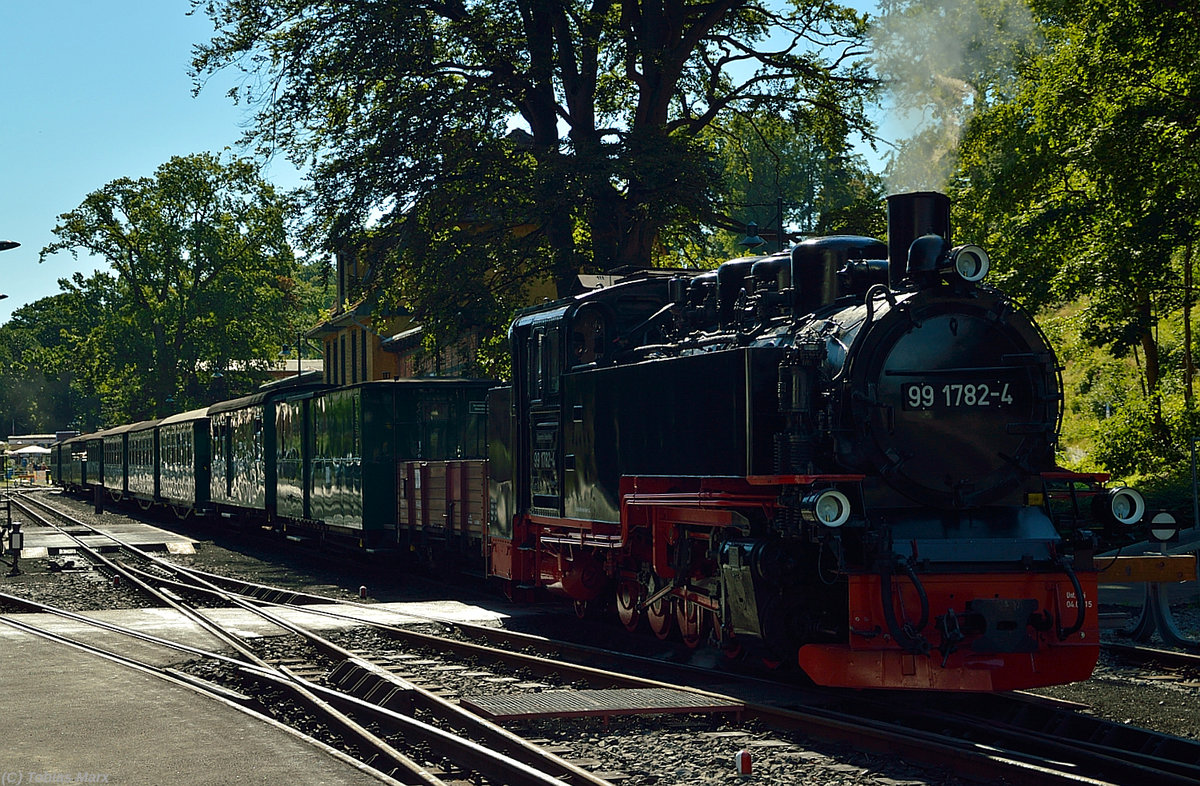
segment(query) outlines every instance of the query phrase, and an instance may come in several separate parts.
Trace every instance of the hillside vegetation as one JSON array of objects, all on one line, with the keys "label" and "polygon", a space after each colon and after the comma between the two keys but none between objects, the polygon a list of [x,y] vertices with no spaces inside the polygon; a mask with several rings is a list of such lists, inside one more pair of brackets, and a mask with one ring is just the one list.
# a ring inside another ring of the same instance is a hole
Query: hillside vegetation
[{"label": "hillside vegetation", "polygon": [[1058,353],[1063,368],[1064,418],[1057,459],[1062,466],[1078,471],[1111,473],[1114,480],[1140,487],[1153,507],[1171,509],[1192,519],[1192,439],[1200,433],[1195,405],[1187,405],[1182,355],[1183,334],[1182,313],[1165,314],[1158,322],[1158,339],[1163,371],[1157,394],[1148,396],[1142,358],[1136,352],[1117,358],[1109,349],[1096,347],[1083,338],[1089,310],[1080,302],[1040,313],[1039,321]]}]

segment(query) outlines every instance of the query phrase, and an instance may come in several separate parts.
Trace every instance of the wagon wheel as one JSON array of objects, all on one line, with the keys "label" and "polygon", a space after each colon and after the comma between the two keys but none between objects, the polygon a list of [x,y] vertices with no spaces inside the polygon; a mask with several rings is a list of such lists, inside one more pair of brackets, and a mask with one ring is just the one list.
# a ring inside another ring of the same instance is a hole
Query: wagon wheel
[{"label": "wagon wheel", "polygon": [[708,615],[707,610],[696,603],[680,599],[676,604],[676,617],[684,644],[690,648],[696,648],[702,641],[707,627]]},{"label": "wagon wheel", "polygon": [[644,616],[638,605],[641,599],[640,592],[640,584],[634,579],[623,578],[617,581],[616,592],[616,603],[618,615],[621,622],[628,631],[633,632],[639,628]]},{"label": "wagon wheel", "polygon": [[[647,607],[646,614],[650,628],[659,639],[667,639],[673,631],[674,626],[673,599],[668,596],[658,599]],[[659,590],[661,586],[661,580],[652,575],[647,584],[644,597],[649,597]]]},{"label": "wagon wheel", "polygon": [[121,502],[121,492],[118,490],[108,490],[108,496],[115,502]]},{"label": "wagon wheel", "polygon": [[138,498],[137,503],[139,507],[142,511],[148,511],[152,506],[152,501],[148,501],[139,499]]},{"label": "wagon wheel", "polygon": [[172,509],[176,517],[181,520],[186,520],[192,515],[192,509],[185,506],[172,505]]}]

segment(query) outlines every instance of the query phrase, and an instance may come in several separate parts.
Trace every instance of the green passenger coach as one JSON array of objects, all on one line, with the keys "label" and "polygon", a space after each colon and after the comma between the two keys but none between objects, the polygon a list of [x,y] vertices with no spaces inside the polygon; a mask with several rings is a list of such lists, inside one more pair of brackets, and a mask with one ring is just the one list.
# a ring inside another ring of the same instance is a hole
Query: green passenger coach
[{"label": "green passenger coach", "polygon": [[159,446],[156,426],[158,421],[150,420],[131,425],[126,435],[126,474],[125,483],[128,496],[136,501],[142,509],[148,509],[157,501],[159,474]]},{"label": "green passenger coach", "polygon": [[[289,511],[304,510],[291,528],[315,527],[329,534],[356,540],[364,548],[394,548],[397,541],[397,503],[401,463],[415,460],[433,462],[467,458],[482,459],[486,454],[486,392],[492,381],[430,378],[367,382],[281,403],[277,411],[277,434],[281,472],[280,494]],[[306,470],[296,465],[293,456],[309,451]],[[298,493],[296,482],[303,482],[306,493]]]},{"label": "green passenger coach", "polygon": [[273,412],[271,396],[261,393],[212,405],[208,410],[211,450],[210,500],[218,510],[235,509],[242,515],[266,516],[268,506],[268,469],[267,444],[272,444],[265,432],[269,424],[273,431]]},{"label": "green passenger coach", "polygon": [[177,515],[185,517],[195,510],[203,510],[208,503],[210,491],[210,444],[209,421],[205,408],[166,417],[159,424],[160,462],[160,498],[162,503],[173,507]]}]

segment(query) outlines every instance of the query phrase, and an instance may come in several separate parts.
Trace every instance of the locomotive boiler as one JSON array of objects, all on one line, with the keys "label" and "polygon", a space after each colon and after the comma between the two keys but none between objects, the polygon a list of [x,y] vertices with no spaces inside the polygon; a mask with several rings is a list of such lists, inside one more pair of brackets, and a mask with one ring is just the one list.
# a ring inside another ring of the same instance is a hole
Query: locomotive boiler
[{"label": "locomotive boiler", "polygon": [[580,609],[612,604],[626,629],[648,628],[660,637],[678,635],[693,646],[709,638],[730,652],[752,649],[769,661],[797,663],[816,683],[833,686],[992,691],[1086,679],[1098,658],[1097,573],[1092,558],[1100,533],[1137,523],[1146,505],[1132,488],[1106,488],[1106,476],[1063,471],[1053,458],[1063,405],[1058,359],[1034,321],[1010,297],[984,283],[990,260],[980,247],[952,245],[948,198],[938,193],[915,193],[889,197],[888,242],[854,236],[811,238],[784,253],[736,260],[700,274],[652,272],[521,314],[512,326],[513,381],[490,395],[488,567],[516,596],[544,588],[570,597]]}]

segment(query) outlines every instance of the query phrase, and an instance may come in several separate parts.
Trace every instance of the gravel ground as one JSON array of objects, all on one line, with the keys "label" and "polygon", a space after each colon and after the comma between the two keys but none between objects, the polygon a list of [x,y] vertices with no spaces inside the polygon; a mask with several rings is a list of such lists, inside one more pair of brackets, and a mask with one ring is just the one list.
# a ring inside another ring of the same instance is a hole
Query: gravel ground
[{"label": "gravel ground", "polygon": [[[607,727],[597,721],[558,721],[517,726],[517,732],[543,741],[566,758],[597,763],[595,770],[625,773],[617,782],[630,786],[745,783],[768,784],[959,784],[953,774],[911,765],[892,757],[874,757],[848,747],[830,745],[749,726],[735,726],[705,717],[613,719]],[[369,601],[431,600],[446,590],[421,581],[405,580],[389,570],[360,563],[334,565],[323,555],[295,548],[279,552],[277,544],[158,521],[157,525],[199,540],[195,555],[177,558],[183,564],[268,584],[300,588],[337,598],[357,598],[360,584],[369,587]],[[1086,682],[1039,690],[1043,694],[1089,705],[1096,716],[1200,740],[1200,676],[1162,674],[1122,665],[1103,654],[1094,676]],[[0,591],[78,610],[145,605],[138,595],[95,570],[57,570],[70,556],[48,560],[22,560],[23,576],[0,578]],[[1200,639],[1200,613],[1195,604],[1173,607],[1181,630]],[[751,779],[738,777],[734,757],[742,748],[750,752],[755,773]],[[77,501],[71,506],[78,517],[92,521],[91,506]],[[285,639],[262,646],[290,646]],[[0,600],[0,612],[13,611]]]},{"label": "gravel ground", "polygon": [[[1088,681],[1035,690],[1036,693],[1088,705],[1095,716],[1126,724],[1150,729],[1190,739],[1200,739],[1200,673],[1157,670],[1123,664],[1118,659],[1102,650],[1099,663]],[[1200,641],[1200,608],[1194,603],[1172,605],[1172,614],[1180,631],[1189,639]],[[1132,643],[1112,630],[1102,633],[1102,640],[1117,642]],[[1156,637],[1147,646],[1171,650]]]},{"label": "gravel ground", "polygon": [[[508,729],[621,786],[717,786],[725,784],[840,786],[875,784],[882,786],[960,786],[966,782],[939,768],[910,764],[894,756],[871,755],[853,748],[706,715],[613,718],[607,723],[592,718],[506,723]],[[479,693],[482,667],[475,665],[448,667],[437,665],[437,652],[398,650],[396,642],[373,631],[362,629],[330,634],[330,639],[346,648],[369,653],[380,661],[392,656],[416,682],[434,681],[438,693],[452,700]],[[500,680],[489,684],[488,693],[527,692],[535,682],[545,691],[572,687],[519,671],[507,673],[494,666],[485,669]],[[276,716],[335,745],[354,752],[315,720],[304,717],[286,702],[267,697],[268,708]],[[256,642],[256,650],[265,659],[293,658],[303,643],[296,637],[276,637]],[[192,663],[186,669],[211,681],[229,682],[227,667],[210,663]],[[736,757],[743,749],[750,754],[752,771],[750,779],[737,772]]]}]

